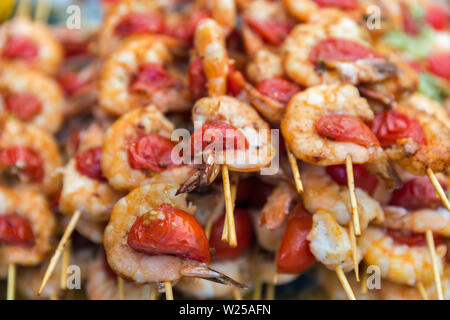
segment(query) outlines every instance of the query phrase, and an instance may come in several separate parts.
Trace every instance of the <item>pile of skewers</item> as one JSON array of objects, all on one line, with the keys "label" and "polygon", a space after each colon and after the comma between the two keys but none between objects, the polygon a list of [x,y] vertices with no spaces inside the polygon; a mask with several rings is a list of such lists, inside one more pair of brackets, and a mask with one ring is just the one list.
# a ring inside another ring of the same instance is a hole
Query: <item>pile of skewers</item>
[{"label": "pile of skewers", "polygon": [[[331,299],[450,299],[450,208],[447,191],[450,181],[450,14],[445,2],[397,0],[131,0],[101,1],[104,17],[97,30],[74,30],[46,24],[51,10],[50,1],[39,0],[33,11],[28,0],[17,1],[12,17],[0,25],[0,275],[7,279],[7,299],[14,299],[17,291],[27,299],[70,299],[70,289],[84,287],[88,299],[158,299],[159,293],[172,300],[175,294],[197,298],[260,298],[264,284],[267,299],[275,299],[275,286],[288,283],[315,267],[315,275]],[[381,288],[368,286],[368,275],[375,271],[381,279]],[[375,4],[382,14],[375,29],[370,10]]]}]

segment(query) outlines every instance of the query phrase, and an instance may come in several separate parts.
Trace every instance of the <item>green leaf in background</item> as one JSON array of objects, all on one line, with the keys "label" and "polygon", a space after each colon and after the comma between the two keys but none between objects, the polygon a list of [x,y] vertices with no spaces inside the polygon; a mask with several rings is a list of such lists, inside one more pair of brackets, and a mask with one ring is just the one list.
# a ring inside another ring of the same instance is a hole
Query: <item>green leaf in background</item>
[{"label": "green leaf in background", "polygon": [[434,32],[429,28],[422,28],[420,33],[416,36],[410,36],[405,33],[401,31],[395,30],[389,31],[384,38],[385,42],[394,47],[409,54],[416,59],[422,59],[428,56],[431,50],[432,43]]}]

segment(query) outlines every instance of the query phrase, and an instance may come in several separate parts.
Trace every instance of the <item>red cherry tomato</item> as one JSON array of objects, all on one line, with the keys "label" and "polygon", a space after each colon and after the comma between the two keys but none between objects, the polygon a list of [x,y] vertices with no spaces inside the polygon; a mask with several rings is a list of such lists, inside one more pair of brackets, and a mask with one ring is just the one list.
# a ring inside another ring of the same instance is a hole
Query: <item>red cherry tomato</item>
[{"label": "red cherry tomato", "polygon": [[449,16],[445,10],[445,9],[440,6],[436,5],[431,5],[426,8],[425,18],[425,22],[437,30],[444,30],[449,20]]},{"label": "red cherry tomato", "polygon": [[132,81],[130,87],[130,91],[134,93],[139,92],[144,92],[148,94],[151,94],[160,89],[170,87],[174,85],[174,81],[169,73],[164,69],[162,65],[154,63],[140,66],[137,74]]},{"label": "red cherry tomato", "polygon": [[106,181],[106,180],[102,173],[100,161],[102,147],[92,147],[83,152],[78,154],[75,156],[76,166],[77,169],[81,174],[93,179],[101,181]]},{"label": "red cherry tomato", "polygon": [[236,202],[243,205],[247,205],[253,208],[261,208],[267,201],[268,196],[272,193],[274,187],[271,185],[253,176],[248,177],[240,179],[238,185],[238,189],[236,197]]},{"label": "red cherry tomato", "polygon": [[435,75],[441,77],[450,81],[450,53],[442,53],[438,54],[435,54],[427,58],[425,63],[428,70],[429,71]]},{"label": "red cherry tomato", "polygon": [[348,10],[357,9],[358,7],[358,1],[356,0],[314,0],[315,3],[320,7],[334,7],[339,8],[344,10]]},{"label": "red cherry tomato", "polygon": [[351,142],[365,147],[374,146],[380,146],[379,141],[369,128],[359,118],[352,116],[340,114],[332,114],[321,117],[315,124],[315,128],[320,135],[342,142]]},{"label": "red cherry tomato", "polygon": [[42,107],[41,103],[34,95],[26,93],[13,93],[6,96],[5,103],[5,108],[12,113],[22,120],[26,121],[31,119],[35,116],[41,111]]},{"label": "red cherry tomato", "polygon": [[311,62],[316,63],[322,61],[331,61],[335,60],[340,61],[354,61],[358,60],[378,57],[378,55],[370,49],[354,41],[340,38],[333,38],[331,37],[318,42],[311,50],[310,53],[309,58]]},{"label": "red cherry tomato", "polygon": [[[402,245],[415,246],[427,246],[426,238],[425,234],[417,233],[412,232],[408,230],[386,229],[387,235],[393,239],[395,243]],[[443,242],[442,238],[438,234],[433,234],[434,241],[436,246]]]},{"label": "red cherry tomato", "polygon": [[256,89],[263,94],[273,99],[282,103],[287,104],[290,100],[296,93],[300,91],[300,87],[293,83],[281,78],[273,78],[269,79],[265,79],[257,84]]},{"label": "red cherry tomato", "polygon": [[143,13],[131,13],[124,17],[116,26],[114,31],[117,36],[125,37],[133,34],[154,33],[162,33],[164,30],[164,21],[160,15],[148,12]]},{"label": "red cherry tomato", "polygon": [[39,154],[34,150],[28,147],[22,146],[15,146],[0,150],[0,167],[5,166],[14,166],[30,178],[30,180],[34,182],[39,182],[43,180],[44,174],[44,169],[42,160]]},{"label": "red cherry tomato", "polygon": [[135,169],[151,170],[155,172],[161,172],[176,165],[172,161],[171,156],[172,150],[176,143],[168,138],[155,133],[151,133],[140,137],[129,146],[128,154],[130,166]]},{"label": "red cherry tomato", "polygon": [[240,84],[237,80],[238,77],[243,77],[243,76],[240,71],[236,71],[232,65],[229,65],[229,72],[227,78],[227,92],[233,96],[237,96],[241,93],[242,89],[241,85]]},{"label": "red cherry tomato", "polygon": [[419,122],[415,119],[405,114],[392,111],[385,111],[377,114],[373,120],[371,128],[383,147],[388,147],[396,143],[397,140],[401,139],[410,138],[420,144],[425,145],[426,141],[425,134]]},{"label": "red cherry tomato", "polygon": [[245,16],[245,21],[253,31],[259,35],[266,43],[277,46],[281,44],[287,36],[293,27],[292,25],[287,23],[275,20],[268,20],[258,21],[258,20],[248,16]]},{"label": "red cherry tomato", "polygon": [[[353,171],[355,183],[356,187],[360,188],[364,190],[370,194],[374,191],[378,183],[378,180],[376,176],[368,172],[362,164],[353,164]],[[347,186],[347,182],[346,165],[333,165],[331,166],[327,166],[326,169],[327,174],[337,183],[343,186]]]},{"label": "red cherry tomato", "polygon": [[[409,210],[415,210],[425,208],[436,208],[442,205],[440,198],[436,194],[436,192],[432,184],[427,177],[423,176],[421,177],[416,177],[406,182],[400,189],[396,189],[393,193],[390,203],[392,205],[403,207]],[[446,190],[446,185],[441,183],[444,190]]]},{"label": "red cherry tomato", "polygon": [[215,221],[211,229],[210,242],[209,240],[210,247],[215,249],[215,253],[213,257],[214,260],[230,260],[235,259],[245,254],[252,245],[253,233],[252,222],[248,211],[240,209],[235,209],[234,214],[237,241],[238,245],[237,247],[230,247],[229,244],[221,240],[225,218],[225,214]]},{"label": "red cherry tomato", "polygon": [[201,98],[206,95],[207,90],[206,85],[206,76],[204,75],[202,62],[201,58],[195,58],[191,63],[189,67],[188,76],[188,82],[190,95],[192,99],[197,100]]},{"label": "red cherry tomato", "polygon": [[302,272],[309,268],[315,261],[315,258],[312,254],[309,247],[309,241],[306,239],[312,228],[312,216],[303,208],[301,204],[297,204],[291,212],[282,239],[276,262],[277,266],[277,271],[281,273],[286,273],[297,274]]},{"label": "red cherry tomato", "polygon": [[230,124],[224,121],[214,121],[205,123],[201,128],[195,130],[190,139],[192,154],[198,154],[201,145],[201,150],[209,149],[210,148],[219,151],[225,151],[229,147],[226,142],[233,142],[233,150],[246,150],[249,146],[248,142],[244,134]]},{"label": "red cherry tomato", "polygon": [[151,255],[158,255],[162,254],[175,255],[180,257],[208,263],[210,259],[209,246],[207,237],[202,227],[196,219],[190,214],[180,209],[175,208],[163,203],[159,208],[153,209],[137,218],[129,231],[127,242],[130,247],[139,252]]},{"label": "red cherry tomato", "polygon": [[70,97],[83,90],[89,83],[90,79],[85,79],[75,72],[66,72],[66,73],[58,75],[57,78],[58,83],[59,83],[63,90],[66,96]]},{"label": "red cherry tomato", "polygon": [[5,46],[2,53],[3,57],[11,59],[17,59],[24,60],[30,62],[38,56],[39,50],[38,46],[30,39],[28,38],[17,36],[9,37]]},{"label": "red cherry tomato", "polygon": [[28,220],[24,218],[17,214],[11,213],[8,213],[0,215],[0,243],[11,245],[16,245],[21,246],[30,247],[34,245],[35,240],[31,226]]},{"label": "red cherry tomato", "polygon": [[403,28],[406,34],[413,35],[413,36],[417,35],[420,31],[420,27],[417,22],[412,15],[409,9],[406,4],[402,3],[401,6],[401,11],[403,23]]}]

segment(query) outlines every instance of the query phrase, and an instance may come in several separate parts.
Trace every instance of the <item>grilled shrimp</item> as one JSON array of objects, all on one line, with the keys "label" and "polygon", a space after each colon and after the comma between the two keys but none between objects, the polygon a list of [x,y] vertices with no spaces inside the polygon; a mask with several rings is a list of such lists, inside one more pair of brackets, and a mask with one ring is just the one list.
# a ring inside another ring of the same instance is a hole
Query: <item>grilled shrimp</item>
[{"label": "grilled shrimp", "polygon": [[[194,167],[186,166],[176,166],[170,158],[172,149],[175,144],[170,139],[174,126],[166,119],[162,113],[153,106],[150,106],[128,112],[113,123],[107,130],[104,138],[101,159],[102,170],[111,185],[117,189],[131,189],[148,182],[165,182],[182,183],[193,173]],[[153,154],[148,154],[147,147],[156,148],[157,152]]]},{"label": "grilled shrimp", "polygon": [[[339,225],[331,212],[323,209],[320,209],[313,214],[313,226],[311,231],[307,238],[310,242],[309,246],[315,258],[331,270],[335,270],[339,267],[345,271],[349,271],[353,269],[352,250],[349,233],[347,229]],[[357,261],[361,260],[362,256],[361,251],[357,247]]]},{"label": "grilled shrimp", "polygon": [[433,234],[438,234],[446,237],[450,237],[450,213],[446,208],[429,209],[428,208],[409,211],[401,207],[387,206],[383,208],[384,210],[385,218],[382,225],[394,229],[399,229],[412,231],[418,233],[424,233],[428,230],[432,230]]},{"label": "grilled shrimp", "polygon": [[29,188],[23,187],[19,187],[12,189],[4,187],[0,187],[0,222],[2,225],[1,231],[5,234],[0,234],[0,241],[2,245],[0,248],[0,260],[4,263],[8,264],[12,263],[29,266],[38,264],[45,259],[52,249],[53,241],[56,231],[56,220],[49,208],[48,202],[44,196]]},{"label": "grilled shrimp", "polygon": [[[388,161],[387,157],[373,133],[361,121],[372,121],[374,115],[366,100],[360,97],[358,91],[354,86],[346,84],[322,85],[313,87],[299,93],[292,98],[283,117],[281,124],[281,129],[283,136],[290,148],[297,158],[310,163],[320,165],[344,164],[347,155],[351,155],[353,163],[368,163],[377,174],[391,187],[396,184],[398,179]],[[330,133],[336,141],[322,137],[327,130],[335,131],[336,135]],[[340,134],[354,135],[355,139],[340,136]],[[336,124],[330,126],[327,122],[336,120]],[[367,141],[358,140],[363,136],[367,137]],[[345,122],[348,118],[350,122],[347,129]],[[318,132],[320,127],[323,132],[321,136]]]},{"label": "grilled shrimp", "polygon": [[60,176],[57,171],[63,163],[56,142],[52,136],[38,128],[35,127],[30,124],[25,124],[11,118],[2,118],[0,122],[0,173],[3,178],[3,182],[13,185],[24,184],[35,187],[46,194],[51,194],[59,189],[60,181]]},{"label": "grilled shrimp", "polygon": [[[260,224],[261,213],[258,211],[252,211],[251,215],[257,241],[259,246],[265,250],[272,252],[274,252],[279,248],[281,241],[286,225],[286,220],[279,226],[273,229],[269,229],[264,225]],[[273,261],[271,262],[275,265]]]},{"label": "grilled shrimp", "polygon": [[76,155],[68,162],[63,171],[63,185],[59,205],[60,211],[64,214],[71,215],[77,210],[81,210],[84,218],[98,222],[108,220],[112,209],[115,203],[123,194],[110,186],[102,174],[100,164],[101,147],[103,138],[103,130],[98,124],[93,123],[84,131],[80,133],[80,144]]},{"label": "grilled shrimp", "polygon": [[63,48],[51,32],[47,26],[39,22],[34,22],[27,19],[17,18],[3,24],[0,29],[0,51],[3,59],[11,61],[15,61],[31,68],[50,74],[54,74],[62,62],[63,56]]},{"label": "grilled shrimp", "polygon": [[[103,251],[101,250],[89,266],[86,285],[87,296],[89,300],[119,300],[119,294],[117,281],[117,277],[108,265]],[[147,300],[150,296],[150,285],[143,285],[128,281],[124,281],[124,294],[126,300]]]},{"label": "grilled shrimp", "polygon": [[121,115],[133,109],[153,103],[163,112],[188,110],[190,106],[187,88],[184,84],[182,79],[167,71],[167,64],[171,61],[172,55],[169,48],[176,45],[176,40],[163,36],[153,36],[149,35],[135,37],[128,40],[107,59],[101,72],[99,83],[99,102],[102,108],[115,115]]},{"label": "grilled shrimp", "polygon": [[30,70],[20,65],[11,63],[3,62],[0,66],[0,113],[10,113],[26,123],[30,123],[50,133],[55,133],[60,127],[63,119],[64,97],[61,90],[56,82],[52,79],[36,71]]},{"label": "grilled shrimp", "polygon": [[[433,269],[431,259],[427,246],[410,246],[406,244],[397,243],[381,229],[373,227],[369,227],[362,235],[359,242],[360,247],[365,252],[364,261],[369,265],[377,265],[381,270],[381,275],[385,278],[391,281],[402,284],[413,285],[420,281],[425,284],[432,283],[433,279]],[[443,263],[443,259],[446,253],[446,249],[445,245],[438,245],[436,249],[438,269],[442,274]]]},{"label": "grilled shrimp", "polygon": [[254,57],[248,64],[246,68],[246,74],[250,80],[254,83],[258,83],[264,80],[277,77],[281,77],[284,75],[284,71],[281,58],[278,54],[266,49],[261,49],[255,53]]},{"label": "grilled shrimp", "polygon": [[[75,228],[78,233],[93,243],[100,244],[104,243],[103,242],[104,230],[108,221],[95,221],[91,219],[81,216]],[[62,222],[65,227],[67,226],[70,220],[70,216],[64,216]]]},{"label": "grilled shrimp", "polygon": [[342,14],[330,15],[330,16],[318,21],[296,26],[285,40],[282,49],[282,57],[286,74],[299,84],[305,86],[311,86],[323,83],[337,83],[343,81],[355,84],[363,82],[377,82],[395,76],[397,71],[396,66],[384,58],[375,53],[368,43],[368,37],[364,30],[358,26],[356,22]]},{"label": "grilled shrimp", "polygon": [[113,210],[111,218],[105,230],[104,245],[109,265],[121,277],[140,283],[147,283],[165,281],[175,281],[184,276],[198,277],[242,287],[241,285],[217,271],[210,269],[206,265],[209,261],[209,247],[207,238],[201,226],[190,214],[196,209],[186,204],[186,194],[175,195],[180,185],[174,184],[160,184],[149,184],[138,188],[117,202]]},{"label": "grilled shrimp", "polygon": [[[350,200],[348,194],[348,188],[345,186],[341,186],[335,182],[328,176],[323,167],[307,165],[302,172],[302,180],[304,183],[304,192],[302,195],[303,203],[306,209],[311,212],[315,212],[320,209],[329,211],[340,225],[347,225],[351,221],[352,211]],[[362,230],[366,229],[370,221],[378,217],[383,217],[383,210],[377,201],[373,199],[363,190],[357,187],[355,190],[358,200],[358,212]]]},{"label": "grilled shrimp", "polygon": [[449,166],[450,162],[450,118],[439,105],[424,97],[419,97],[415,96],[404,105],[400,105],[394,110],[411,117],[417,120],[425,135],[425,144],[419,143],[411,138],[397,140],[395,144],[386,149],[387,154],[391,160],[399,164],[411,173],[419,175],[425,175],[428,168],[432,169],[435,172],[445,172]]},{"label": "grilled shrimp", "polygon": [[298,193],[292,188],[292,186],[285,182],[280,182],[274,189],[267,199],[266,203],[262,209],[259,221],[260,225],[264,226],[268,229],[275,229],[282,225],[290,211],[292,205]]}]

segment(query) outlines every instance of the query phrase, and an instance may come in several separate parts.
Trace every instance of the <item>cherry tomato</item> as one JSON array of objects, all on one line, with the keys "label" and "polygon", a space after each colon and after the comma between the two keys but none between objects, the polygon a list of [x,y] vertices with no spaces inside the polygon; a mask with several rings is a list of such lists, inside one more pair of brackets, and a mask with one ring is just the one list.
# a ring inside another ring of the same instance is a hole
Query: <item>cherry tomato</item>
[{"label": "cherry tomato", "polygon": [[426,141],[425,134],[419,122],[414,118],[402,113],[391,111],[386,111],[377,113],[373,121],[371,128],[383,147],[388,147],[396,143],[400,139],[410,138],[420,144],[425,145]]},{"label": "cherry tomato", "polygon": [[[392,205],[403,207],[409,210],[415,210],[425,208],[436,208],[442,205],[440,198],[436,194],[436,192],[432,184],[427,177],[423,176],[421,177],[416,177],[410,180],[403,184],[401,188],[397,189],[393,192],[392,197],[390,203]],[[441,183],[444,190],[446,190],[445,184]]]},{"label": "cherry tomato", "polygon": [[80,77],[79,73],[73,72],[68,72],[64,73],[57,76],[57,80],[64,92],[66,96],[70,97],[81,91],[82,89],[86,87],[91,79],[87,79]]},{"label": "cherry tomato", "polygon": [[35,240],[31,226],[28,220],[15,213],[8,213],[0,215],[0,243],[11,245],[16,245],[21,246],[30,247],[34,245]]},{"label": "cherry tomato", "polygon": [[191,143],[191,151],[193,155],[197,154],[201,145],[201,150],[209,149],[213,149],[217,151],[222,151],[227,150],[228,147],[227,142],[233,142],[233,150],[245,150],[249,148],[248,142],[244,134],[230,124],[224,121],[213,121],[205,123],[201,128],[195,130],[190,139]]},{"label": "cherry tomato", "polygon": [[15,146],[0,150],[0,166],[14,166],[22,172],[32,180],[30,181],[39,182],[43,180],[44,174],[44,169],[42,160],[38,153],[34,150],[28,147],[22,146]]},{"label": "cherry tomato", "polygon": [[130,166],[135,169],[150,170],[156,172],[161,172],[176,165],[172,161],[171,156],[172,150],[176,143],[168,138],[155,133],[151,133],[140,137],[129,146],[128,154]]},{"label": "cherry tomato", "polygon": [[277,46],[281,44],[287,36],[292,29],[292,25],[287,23],[275,20],[269,20],[259,21],[255,19],[248,16],[244,18],[246,23],[248,24],[250,28],[262,38],[262,40],[269,44]]},{"label": "cherry tomato", "polygon": [[[353,164],[353,169],[354,179],[356,187],[360,188],[364,190],[370,194],[374,191],[378,183],[378,180],[376,176],[368,172],[362,164]],[[326,171],[329,176],[338,184],[343,186],[347,186],[347,180],[346,165],[332,165],[326,167]]]},{"label": "cherry tomato", "polygon": [[281,78],[273,78],[269,79],[265,79],[257,84],[256,89],[263,94],[271,98],[284,104],[287,104],[290,100],[296,93],[300,91],[300,87],[293,83]]},{"label": "cherry tomato", "polygon": [[162,65],[155,63],[140,66],[137,74],[132,81],[130,87],[130,91],[134,93],[137,92],[144,92],[148,94],[151,94],[160,89],[170,87],[174,85],[174,81],[169,73],[164,69]]},{"label": "cherry tomato", "polygon": [[435,75],[441,77],[450,81],[450,53],[439,53],[430,56],[427,58],[425,63],[428,70],[429,71]]},{"label": "cherry tomato", "polygon": [[[419,233],[415,233],[411,231],[407,230],[387,229],[386,230],[387,235],[393,239],[395,243],[402,245],[415,246],[427,246],[426,238],[425,234]],[[442,238],[438,234],[433,234],[434,241],[436,246],[443,242]]]},{"label": "cherry tomato", "polygon": [[311,50],[310,53],[309,58],[311,62],[316,63],[322,61],[331,61],[335,60],[340,61],[354,61],[358,60],[378,57],[378,55],[370,49],[354,41],[340,38],[335,38],[331,37],[318,42]]},{"label": "cherry tomato", "polygon": [[37,46],[33,41],[28,38],[17,36],[9,37],[5,46],[2,53],[3,57],[11,59],[17,59],[24,60],[30,62],[38,56],[39,50]]},{"label": "cherry tomato", "polygon": [[5,108],[12,113],[22,120],[26,121],[31,119],[35,116],[41,111],[42,107],[41,103],[34,95],[26,93],[13,93],[6,96],[5,103]]},{"label": "cherry tomato", "polygon": [[339,8],[345,10],[350,10],[357,9],[358,7],[358,1],[356,0],[314,0],[315,3],[320,7],[334,7]]},{"label": "cherry tomato", "polygon": [[420,32],[420,27],[417,22],[412,15],[409,9],[406,4],[402,3],[401,6],[401,11],[403,23],[403,29],[407,34],[415,36],[416,35]]},{"label": "cherry tomato", "polygon": [[139,252],[151,255],[157,255],[162,254],[175,255],[180,257],[208,263],[210,259],[209,246],[207,237],[202,227],[196,219],[190,214],[182,210],[170,206],[166,204],[162,204],[159,208],[153,209],[137,218],[129,231],[127,242],[130,247]]},{"label": "cherry tomato", "polygon": [[243,205],[247,205],[253,208],[261,208],[267,201],[268,196],[271,194],[274,188],[273,186],[269,184],[254,176],[239,179],[237,195],[236,196],[236,202]]},{"label": "cherry tomato", "polygon": [[203,71],[203,67],[201,58],[195,58],[191,63],[189,67],[188,76],[188,82],[190,95],[193,100],[197,100],[205,96],[207,91],[206,84],[207,81]]},{"label": "cherry tomato", "polygon": [[238,70],[237,72],[231,64],[229,67],[229,72],[227,78],[227,92],[233,96],[237,96],[241,93],[242,89],[241,85],[240,85],[239,81],[236,81],[237,77],[243,77],[243,75]]},{"label": "cherry tomato", "polygon": [[445,10],[445,9],[440,6],[436,5],[431,5],[426,8],[425,18],[425,22],[437,30],[444,30],[449,20],[449,16]]},{"label": "cherry tomato", "polygon": [[358,118],[353,116],[340,114],[332,114],[321,117],[315,124],[316,129],[319,134],[337,141],[354,143],[365,147],[374,146],[381,146],[378,140],[367,125]]},{"label": "cherry tomato", "polygon": [[102,147],[92,147],[81,153],[79,153],[75,156],[76,166],[77,169],[81,174],[93,179],[101,181],[106,181],[106,179],[103,175],[100,162]]},{"label": "cherry tomato", "polygon": [[117,36],[125,37],[133,34],[152,33],[162,33],[164,30],[164,20],[158,15],[150,12],[140,13],[134,12],[136,13],[131,13],[124,17],[116,26],[114,31]]},{"label": "cherry tomato", "polygon": [[277,266],[277,271],[281,273],[286,273],[297,274],[302,272],[309,268],[315,261],[315,258],[312,254],[309,247],[309,241],[306,239],[312,228],[312,216],[305,210],[301,204],[297,204],[290,214],[282,239],[276,262]]},{"label": "cherry tomato", "polygon": [[253,233],[252,222],[248,211],[240,209],[235,209],[234,214],[237,241],[238,245],[237,247],[230,247],[229,244],[221,240],[225,218],[225,214],[215,221],[211,229],[210,242],[209,240],[210,247],[215,249],[215,253],[213,257],[214,260],[230,260],[238,258],[247,252],[252,245],[253,237]]}]

